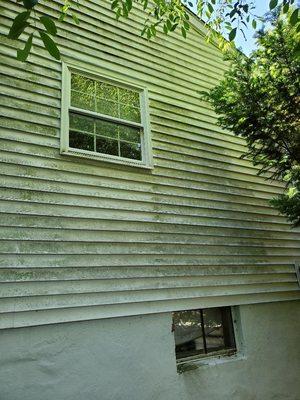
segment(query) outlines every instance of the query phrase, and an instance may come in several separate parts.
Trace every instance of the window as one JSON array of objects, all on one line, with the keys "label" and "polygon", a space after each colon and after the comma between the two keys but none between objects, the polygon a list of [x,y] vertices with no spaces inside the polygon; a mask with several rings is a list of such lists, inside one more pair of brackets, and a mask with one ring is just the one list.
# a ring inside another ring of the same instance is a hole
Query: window
[{"label": "window", "polygon": [[71,67],[67,67],[64,63],[63,68],[62,109],[62,131],[61,152],[63,153],[100,159],[113,162],[151,167],[149,128],[147,114],[147,93],[145,88],[138,87],[101,76],[96,76]]},{"label": "window", "polygon": [[220,307],[216,308],[212,308],[173,312],[173,326],[175,341],[176,358],[178,361],[208,356],[225,354],[229,355],[236,352],[236,346],[231,311],[231,307]]}]

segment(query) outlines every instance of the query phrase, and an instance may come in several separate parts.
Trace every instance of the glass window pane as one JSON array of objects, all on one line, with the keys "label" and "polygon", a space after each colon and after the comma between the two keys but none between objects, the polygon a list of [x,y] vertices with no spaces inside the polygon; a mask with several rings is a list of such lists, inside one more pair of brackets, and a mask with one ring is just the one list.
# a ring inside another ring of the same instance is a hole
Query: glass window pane
[{"label": "glass window pane", "polygon": [[225,347],[227,348],[236,349],[236,346],[234,329],[232,317],[231,308],[229,307],[222,307],[221,310],[223,327],[224,341]]},{"label": "glass window pane", "polygon": [[122,103],[137,107],[139,108],[140,106],[140,97],[139,93],[128,89],[123,88],[119,88],[119,101]]},{"label": "glass window pane", "polygon": [[204,309],[203,312],[204,323],[205,333],[206,339],[207,351],[210,352],[221,350],[225,348],[224,340],[223,327],[221,312],[220,308],[213,308],[209,309]]},{"label": "glass window pane", "polygon": [[120,118],[126,120],[137,122],[140,122],[140,111],[139,109],[126,104],[122,104],[121,102],[120,107]]},{"label": "glass window pane", "polygon": [[140,130],[139,128],[135,128],[123,125],[120,125],[119,129],[120,139],[123,140],[129,141],[131,142],[140,143],[141,137]]},{"label": "glass window pane", "polygon": [[211,352],[223,350],[228,349],[235,349],[234,331],[232,322],[231,313],[230,307],[221,307],[219,308],[215,308],[207,309],[203,310],[205,333],[207,349],[207,352]]},{"label": "glass window pane", "polygon": [[70,114],[70,122],[69,120],[71,130],[77,130],[92,133],[94,132],[94,119],[89,117],[77,114],[71,113]]},{"label": "glass window pane", "polygon": [[118,136],[119,126],[115,123],[111,123],[106,121],[100,120],[96,120],[96,133],[99,135],[105,136],[113,138],[118,138]]},{"label": "glass window pane", "polygon": [[85,77],[81,75],[72,73],[71,76],[71,106],[79,108],[89,110],[114,117],[136,122],[140,122],[140,96],[139,92],[124,88],[115,85]]},{"label": "glass window pane", "polygon": [[[119,118],[134,122],[140,122],[141,118],[140,113],[140,93],[111,83],[87,77],[83,75],[75,73],[71,73],[71,106],[87,111],[83,115],[70,110],[70,147],[78,148],[91,151],[137,160],[142,160],[141,139],[141,129],[133,126],[125,126],[113,120]],[[104,115],[111,117],[112,121],[104,121]],[[94,113],[87,112],[92,110]],[[102,118],[99,114],[103,114]]]},{"label": "glass window pane", "polygon": [[176,356],[177,359],[182,359],[193,356],[198,355],[202,357],[212,355],[210,354],[217,351],[219,355],[223,352],[227,354],[229,349],[235,352],[236,348],[230,307],[219,307],[215,308],[196,310],[173,312],[173,325],[175,342]]},{"label": "glass window pane", "polygon": [[71,89],[73,90],[80,91],[90,96],[94,97],[95,95],[95,82],[94,80],[78,74],[72,73],[71,76]]},{"label": "glass window pane", "polygon": [[113,155],[119,155],[118,146],[118,142],[117,140],[109,139],[102,137],[97,137],[96,140],[96,151],[99,153],[101,153]]},{"label": "glass window pane", "polygon": [[75,148],[85,150],[94,151],[94,137],[90,135],[77,132],[73,131],[70,131],[69,136],[69,145],[71,148]]},{"label": "glass window pane", "polygon": [[96,111],[99,113],[107,115],[118,118],[119,116],[119,108],[118,103],[111,101],[110,101],[103,99],[97,99],[96,102]]},{"label": "glass window pane", "polygon": [[123,157],[133,159],[141,160],[141,148],[140,144],[139,144],[124,142],[121,141],[120,143],[121,157]]},{"label": "glass window pane", "polygon": [[203,353],[204,351],[204,347],[202,334],[201,319],[200,310],[189,310],[187,311],[181,311],[173,313],[173,325],[175,341],[176,351],[176,355],[177,359],[179,359]]},{"label": "glass window pane", "polygon": [[117,103],[118,99],[118,87],[102,82],[97,82],[96,85],[96,96],[99,98],[103,98],[109,100],[116,101]]},{"label": "glass window pane", "polygon": [[86,93],[78,92],[72,90],[71,93],[71,104],[74,108],[75,107],[88,110],[95,111],[95,102],[94,97],[93,97]]}]

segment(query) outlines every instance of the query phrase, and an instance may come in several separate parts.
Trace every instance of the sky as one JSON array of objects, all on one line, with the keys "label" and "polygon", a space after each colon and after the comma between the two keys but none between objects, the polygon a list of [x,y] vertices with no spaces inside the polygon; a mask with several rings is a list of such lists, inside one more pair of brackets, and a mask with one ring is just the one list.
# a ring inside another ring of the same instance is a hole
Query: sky
[{"label": "sky", "polygon": [[[235,43],[237,47],[241,47],[243,52],[248,55],[250,52],[256,48],[255,38],[253,37],[254,31],[252,27],[248,28],[250,29],[245,29],[245,35],[247,40],[245,41],[244,37],[243,37],[242,33],[239,32],[235,40]],[[258,15],[262,16],[263,15],[269,10],[269,0],[255,0],[256,8],[254,12]],[[258,23],[258,27],[260,26]]]}]

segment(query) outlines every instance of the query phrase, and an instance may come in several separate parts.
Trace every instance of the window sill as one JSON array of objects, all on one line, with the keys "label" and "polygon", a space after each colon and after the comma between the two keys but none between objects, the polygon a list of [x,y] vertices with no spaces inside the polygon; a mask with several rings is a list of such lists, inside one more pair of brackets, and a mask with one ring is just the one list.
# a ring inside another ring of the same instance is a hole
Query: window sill
[{"label": "window sill", "polygon": [[61,150],[60,154],[68,156],[84,158],[90,160],[94,160],[124,166],[135,167],[144,169],[148,170],[152,170],[154,166],[149,165],[137,160],[132,160],[103,154],[99,154],[89,151],[69,148],[66,150]]},{"label": "window sill", "polygon": [[184,360],[177,362],[177,370],[178,374],[180,374],[200,368],[206,366],[213,366],[225,364],[237,361],[246,360],[245,355],[240,353],[236,353],[234,354],[229,354],[213,355],[209,357],[198,358],[188,360]]}]

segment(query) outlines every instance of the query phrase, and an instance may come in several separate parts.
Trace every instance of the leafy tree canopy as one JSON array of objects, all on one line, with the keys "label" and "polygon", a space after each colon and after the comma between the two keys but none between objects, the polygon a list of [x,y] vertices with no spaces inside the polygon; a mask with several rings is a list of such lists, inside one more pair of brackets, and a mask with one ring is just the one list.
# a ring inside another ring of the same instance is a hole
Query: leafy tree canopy
[{"label": "leafy tree canopy", "polygon": [[[187,6],[196,11],[199,17],[206,21],[208,37],[216,36],[221,47],[225,48],[228,44],[224,38],[228,38],[230,42],[234,41],[238,30],[244,33],[243,29],[250,25],[255,30],[257,26],[257,21],[263,21],[263,17],[255,14],[254,0],[154,0],[150,2],[146,0],[110,0],[112,10],[114,10],[117,18],[128,17],[133,6],[133,2],[143,7],[146,17],[141,34],[149,39],[155,35],[160,28],[166,34],[180,28],[182,36],[186,37],[190,28],[189,15],[187,11]],[[35,35],[40,36],[45,47],[53,58],[60,59],[60,53],[55,38],[57,31],[57,20],[43,13],[38,9],[39,1],[47,2],[51,0],[16,0],[20,5],[20,11],[13,22],[7,37],[17,40],[25,30],[29,34],[24,48],[17,51],[17,58],[22,61],[26,60],[31,50],[33,41]],[[280,8],[283,13],[288,13],[292,6],[294,10],[290,14],[290,23],[300,31],[300,7],[295,5],[295,0],[270,0],[269,5],[270,10]],[[63,21],[71,18],[72,22],[79,24],[80,22],[76,14],[76,10],[82,0],[64,0],[58,20]],[[35,14],[35,10],[40,11]]]},{"label": "leafy tree canopy", "polygon": [[278,178],[284,180],[287,185],[285,192],[277,198],[272,200],[272,204],[296,226],[300,226],[300,65],[298,56],[300,51],[300,34],[290,20],[281,16],[273,22],[273,28],[266,32],[260,32],[258,38],[258,49],[248,57],[236,52],[230,54],[231,67],[221,82],[209,92],[205,94],[205,98],[210,101],[219,117],[218,121],[220,126],[245,139],[249,150],[244,156],[250,158],[255,166],[260,166],[259,174],[267,173],[272,178]]}]

